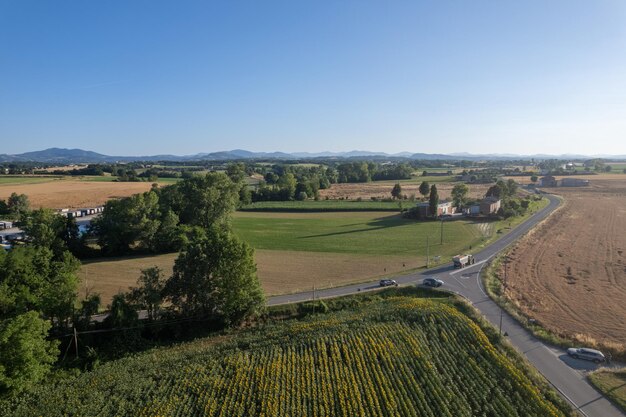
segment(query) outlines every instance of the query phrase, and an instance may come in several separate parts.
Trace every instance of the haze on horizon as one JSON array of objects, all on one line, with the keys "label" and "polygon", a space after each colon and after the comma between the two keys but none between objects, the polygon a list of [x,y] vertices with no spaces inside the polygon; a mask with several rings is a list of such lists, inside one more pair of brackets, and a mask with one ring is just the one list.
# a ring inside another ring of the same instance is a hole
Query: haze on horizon
[{"label": "haze on horizon", "polygon": [[323,3],[310,1],[224,2],[109,1],[89,2],[70,0],[64,2],[2,1],[0,9],[0,153],[13,154],[53,147],[80,148],[111,155],[191,154],[236,149],[255,151],[307,152],[364,150],[385,152],[555,154],[626,154],[626,3],[620,0],[499,2],[349,1]]}]

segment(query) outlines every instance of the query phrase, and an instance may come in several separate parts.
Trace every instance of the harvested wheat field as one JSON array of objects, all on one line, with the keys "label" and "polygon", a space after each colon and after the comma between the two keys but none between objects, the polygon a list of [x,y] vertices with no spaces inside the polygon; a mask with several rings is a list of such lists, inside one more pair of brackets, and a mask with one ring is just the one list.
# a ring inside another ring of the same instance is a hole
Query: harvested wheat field
[{"label": "harvested wheat field", "polygon": [[0,199],[6,199],[13,193],[26,194],[29,198],[32,207],[37,208],[41,207],[57,209],[64,208],[81,208],[102,205],[109,200],[115,198],[125,197],[150,190],[152,184],[148,182],[111,182],[83,181],[79,179],[53,179],[48,182],[38,183],[12,184],[0,185]]},{"label": "harvested wheat field", "polygon": [[581,187],[546,189],[565,198],[563,206],[513,248],[509,265],[507,296],[528,316],[537,320],[542,326],[559,335],[585,344],[611,348],[618,352],[626,350],[626,176],[593,176],[590,186]]},{"label": "harvested wheat field", "polygon": [[[378,257],[354,254],[341,254],[295,251],[255,250],[255,258],[259,278],[266,296],[311,290],[313,285],[317,288],[322,288],[369,280],[387,274],[396,273],[423,266],[425,260],[420,257],[396,257],[392,256]],[[136,285],[141,269],[157,266],[163,270],[166,277],[171,275],[174,262],[178,253],[138,257],[111,258],[83,263],[80,273],[81,281],[79,295],[82,299],[86,294],[100,293],[103,305],[109,304],[113,296],[120,291],[127,291],[129,287]]]},{"label": "harvested wheat field", "polygon": [[[339,199],[349,199],[353,200],[359,198],[367,200],[373,197],[380,198],[391,198],[391,192],[395,182],[383,182],[355,183],[348,183],[334,184],[328,189],[319,190],[320,198]],[[468,198],[482,199],[491,184],[468,184],[469,190]],[[451,199],[451,191],[456,183],[450,182],[436,183],[440,199]],[[402,193],[408,196],[413,195],[420,198],[419,188],[421,181],[413,183],[401,183]]]}]

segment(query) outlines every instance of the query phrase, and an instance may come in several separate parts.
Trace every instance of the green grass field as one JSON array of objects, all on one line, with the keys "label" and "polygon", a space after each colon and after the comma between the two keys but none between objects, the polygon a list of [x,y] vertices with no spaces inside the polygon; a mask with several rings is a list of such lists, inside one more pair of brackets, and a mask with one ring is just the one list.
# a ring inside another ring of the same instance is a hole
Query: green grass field
[{"label": "green grass field", "polygon": [[384,255],[414,254],[422,256],[426,254],[426,239],[429,238],[430,255],[451,256],[481,242],[481,233],[472,221],[464,220],[444,222],[443,230],[444,244],[440,245],[441,222],[435,221],[418,222],[403,218],[399,215],[382,212],[370,213],[321,213],[317,214],[265,213],[238,213],[233,220],[234,230],[242,239],[258,249],[287,250]]},{"label": "green grass field", "polygon": [[73,177],[69,176],[65,178],[73,178],[77,179],[81,181],[90,182],[115,182],[117,178],[117,177],[109,175],[105,175],[101,176],[83,176]]},{"label": "green grass field", "polygon": [[13,399],[0,402],[0,414],[15,416],[101,416],[116,415],[149,416],[521,416],[563,416],[570,412],[559,401],[556,394],[532,376],[517,356],[500,348],[493,338],[494,330],[484,330],[447,300],[439,301],[405,295],[367,301],[355,300],[348,310],[330,312],[297,320],[273,321],[258,328],[151,351],[101,365],[93,371],[48,381]]},{"label": "green grass field", "polygon": [[[344,211],[392,211],[399,212],[399,202],[367,201],[341,200],[322,200],[318,201],[310,200],[305,201],[269,201],[257,202],[247,205],[240,209],[242,211],[260,211],[283,212],[321,212]],[[411,206],[415,203],[406,202],[401,202],[405,208]]]},{"label": "green grass field", "polygon": [[626,163],[609,163],[606,165],[610,165],[612,169],[611,172],[612,173],[621,173],[625,172],[622,170],[626,169]]},{"label": "green grass field", "polygon": [[62,179],[64,177],[56,176],[24,176],[4,175],[0,175],[0,185],[12,185],[33,184],[50,182],[56,180]]},{"label": "green grass field", "polygon": [[589,375],[589,379],[595,387],[599,389],[602,393],[613,401],[619,408],[626,413],[626,368],[617,371],[613,370],[605,370],[594,372]]},{"label": "green grass field", "polygon": [[[91,176],[69,177],[64,177],[70,179],[74,178],[81,181],[90,182],[116,182],[118,177],[114,176],[104,175],[106,176]],[[177,182],[181,180],[180,178],[158,178],[157,183],[162,184],[172,184]],[[150,181],[145,181],[148,182]]]}]

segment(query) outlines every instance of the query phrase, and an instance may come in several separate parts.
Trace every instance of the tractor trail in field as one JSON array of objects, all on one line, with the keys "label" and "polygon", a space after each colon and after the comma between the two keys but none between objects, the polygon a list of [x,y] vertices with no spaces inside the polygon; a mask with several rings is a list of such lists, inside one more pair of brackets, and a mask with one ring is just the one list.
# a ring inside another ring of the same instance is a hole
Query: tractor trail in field
[{"label": "tractor trail in field", "polygon": [[564,197],[564,207],[516,245],[512,250],[509,270],[507,294],[526,315],[537,320],[549,330],[559,335],[624,350],[626,346],[626,272],[623,261],[623,249],[626,245],[626,211],[622,209],[626,204],[626,178],[596,179],[590,187],[572,188],[558,188],[549,190]]}]

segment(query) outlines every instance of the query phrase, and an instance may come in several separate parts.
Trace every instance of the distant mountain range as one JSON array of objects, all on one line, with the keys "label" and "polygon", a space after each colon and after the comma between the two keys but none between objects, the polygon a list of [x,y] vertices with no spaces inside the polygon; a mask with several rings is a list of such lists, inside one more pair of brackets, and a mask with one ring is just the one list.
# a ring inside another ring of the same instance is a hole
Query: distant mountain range
[{"label": "distant mountain range", "polygon": [[111,156],[84,150],[76,149],[50,148],[45,150],[12,155],[0,154],[0,162],[25,162],[29,161],[38,162],[67,164],[127,162],[140,161],[183,161],[206,160],[222,161],[231,160],[259,159],[296,160],[322,158],[351,159],[362,158],[381,160],[386,159],[461,160],[479,161],[484,160],[502,160],[525,159],[533,158],[537,160],[550,159],[566,159],[575,160],[595,158],[603,158],[619,160],[626,160],[626,155],[552,155],[540,154],[534,155],[490,154],[480,155],[465,153],[439,154],[413,153],[405,152],[393,154],[378,152],[361,151],[339,152],[321,152],[317,153],[301,152],[292,153],[276,152],[253,152],[239,149],[227,151],[180,156],[174,155],[130,156]]}]

